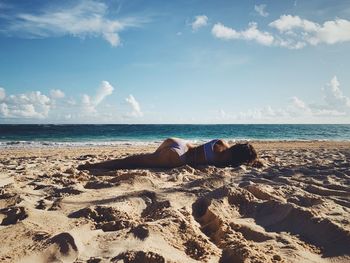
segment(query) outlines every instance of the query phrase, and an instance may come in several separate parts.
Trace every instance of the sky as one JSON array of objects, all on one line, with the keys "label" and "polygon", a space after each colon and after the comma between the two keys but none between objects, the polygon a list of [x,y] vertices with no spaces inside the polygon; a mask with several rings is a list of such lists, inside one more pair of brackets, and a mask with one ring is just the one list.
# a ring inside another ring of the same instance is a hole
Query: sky
[{"label": "sky", "polygon": [[350,0],[276,0],[260,1],[186,0],[172,1],[168,0],[42,1],[0,0],[0,123],[97,123],[153,123],[193,123],[197,124],[236,123],[350,123]]}]

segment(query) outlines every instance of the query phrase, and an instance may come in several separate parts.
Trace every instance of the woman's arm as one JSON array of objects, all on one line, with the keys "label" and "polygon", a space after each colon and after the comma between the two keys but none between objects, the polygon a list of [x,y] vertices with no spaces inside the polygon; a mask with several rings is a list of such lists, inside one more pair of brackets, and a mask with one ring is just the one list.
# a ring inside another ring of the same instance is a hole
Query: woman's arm
[{"label": "woman's arm", "polygon": [[159,161],[159,154],[155,153],[151,153],[149,154],[142,154],[130,156],[122,159],[117,159],[101,162],[100,163],[80,165],[78,166],[78,170],[94,170],[92,169],[101,170],[110,170],[125,169],[148,168],[160,167],[162,165]]},{"label": "woman's arm", "polygon": [[116,159],[102,162],[94,164],[87,164],[78,166],[78,170],[109,170],[126,169],[149,168],[172,168],[178,166],[175,159],[174,161],[176,153],[168,149],[164,149],[153,153],[133,155],[122,159]]}]

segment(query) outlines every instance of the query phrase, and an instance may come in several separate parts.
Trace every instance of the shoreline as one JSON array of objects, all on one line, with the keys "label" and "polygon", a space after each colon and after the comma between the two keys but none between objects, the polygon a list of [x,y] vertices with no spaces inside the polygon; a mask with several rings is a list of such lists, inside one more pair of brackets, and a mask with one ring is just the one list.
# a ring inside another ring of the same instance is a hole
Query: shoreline
[{"label": "shoreline", "polygon": [[[55,141],[0,141],[0,149],[4,150],[11,149],[36,149],[40,148],[44,149],[46,148],[50,149],[55,148],[65,149],[76,148],[94,148],[125,147],[150,147],[159,145],[163,140],[149,141],[135,140],[133,141],[87,141],[83,142],[77,141],[73,142]],[[241,142],[249,142],[253,144],[276,144],[283,143],[300,145],[303,144],[318,143],[328,145],[333,144],[337,145],[340,144],[344,144],[350,146],[350,140],[317,140],[319,139],[311,140],[307,140],[299,139],[301,140],[291,139],[292,140],[284,139],[268,139],[264,140],[248,139],[225,139],[229,144],[233,144]],[[211,139],[206,140],[204,139],[198,140],[184,139],[191,143],[191,142],[195,145],[199,145],[206,142]]]}]

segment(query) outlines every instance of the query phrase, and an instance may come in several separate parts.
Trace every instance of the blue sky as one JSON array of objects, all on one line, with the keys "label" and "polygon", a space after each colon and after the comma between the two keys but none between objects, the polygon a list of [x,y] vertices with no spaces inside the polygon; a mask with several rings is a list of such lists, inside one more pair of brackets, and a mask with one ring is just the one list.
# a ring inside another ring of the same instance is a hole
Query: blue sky
[{"label": "blue sky", "polygon": [[91,1],[0,1],[0,123],[350,123],[350,1],[301,0],[249,1],[145,1]]}]

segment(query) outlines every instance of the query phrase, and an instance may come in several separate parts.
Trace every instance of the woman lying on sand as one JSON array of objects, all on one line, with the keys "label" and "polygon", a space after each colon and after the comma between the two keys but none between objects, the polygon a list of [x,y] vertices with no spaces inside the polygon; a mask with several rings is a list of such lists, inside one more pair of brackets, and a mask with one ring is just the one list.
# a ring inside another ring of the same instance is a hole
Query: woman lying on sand
[{"label": "woman lying on sand", "polygon": [[179,138],[168,138],[160,145],[154,153],[143,154],[130,156],[122,159],[117,159],[94,164],[86,164],[78,166],[78,170],[110,170],[123,169],[146,168],[173,168],[187,164],[194,167],[201,165],[212,165],[220,167],[231,166],[238,166],[245,163],[247,164],[251,164],[257,160],[257,153],[251,144],[247,143],[239,143],[231,146],[223,140],[216,139],[201,145],[195,146]]}]

